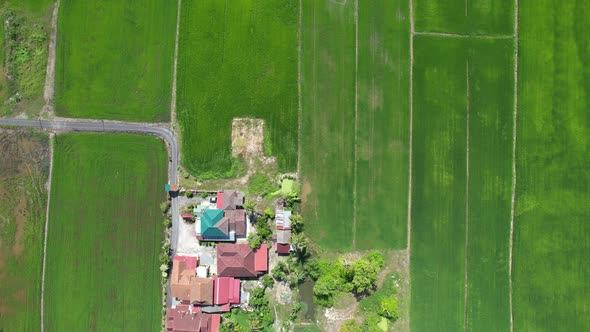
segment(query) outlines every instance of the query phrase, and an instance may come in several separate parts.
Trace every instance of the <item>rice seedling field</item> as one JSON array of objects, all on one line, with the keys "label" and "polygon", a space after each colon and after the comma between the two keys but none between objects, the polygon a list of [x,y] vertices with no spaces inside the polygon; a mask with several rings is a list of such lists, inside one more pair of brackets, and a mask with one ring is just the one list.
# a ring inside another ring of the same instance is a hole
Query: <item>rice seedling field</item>
[{"label": "rice seedling field", "polygon": [[512,169],[513,61],[513,41],[509,39],[474,40],[434,36],[416,36],[414,40],[413,103],[413,165],[411,257],[412,298],[411,303],[411,327],[417,331],[441,330],[448,331],[464,329],[482,331],[493,331],[509,329],[509,254]]},{"label": "rice seedling field", "polygon": [[169,121],[177,8],[176,2],[161,0],[135,1],[63,0],[60,5],[58,31],[56,67],[55,106],[57,116],[69,117],[120,120],[143,122],[162,122]]},{"label": "rice seedling field", "polygon": [[[358,10],[354,1],[303,1],[302,40],[302,87],[301,170],[303,177],[303,212],[308,233],[321,247],[341,251],[355,249],[384,248],[405,248],[407,240],[407,224],[409,108],[409,20],[407,3],[400,1],[359,2]],[[358,22],[354,19],[358,11]]]},{"label": "rice seedling field", "polygon": [[167,159],[164,144],[156,138],[150,136],[99,134],[66,134],[56,136],[51,193],[50,222],[48,231],[45,300],[45,327],[47,331],[154,331],[160,329],[161,313],[160,272],[157,268],[163,232],[159,204],[166,199],[162,184],[167,182]]},{"label": "rice seedling field", "polygon": [[520,28],[517,145],[517,179],[516,212],[514,224],[514,271],[513,275],[514,299],[514,331],[590,331],[588,299],[590,295],[590,266],[587,261],[590,254],[590,209],[589,198],[590,177],[589,170],[590,118],[588,110],[590,86],[587,67],[590,62],[590,51],[587,46],[590,42],[589,27],[590,4],[582,1],[521,1],[519,24]]},{"label": "rice seedling field", "polygon": [[297,34],[299,1],[295,0],[253,0],[223,1],[207,0],[203,1],[183,1],[181,10],[178,65],[177,116],[182,135],[183,166],[190,172],[200,178],[215,178],[231,176],[232,161],[231,154],[231,125],[233,117],[246,117],[261,118],[265,120],[265,149],[267,154],[276,157],[279,170],[283,172],[294,171],[297,166],[298,138]]},{"label": "rice seedling field", "polygon": [[414,0],[415,25],[418,32],[441,32],[443,33],[471,35],[513,35],[515,0]]},{"label": "rice seedling field", "polygon": [[44,226],[45,222],[47,195],[45,188],[49,167],[49,142],[47,136],[27,131],[0,129],[0,153],[3,157],[0,163],[0,331],[38,331],[40,327],[40,305]]}]

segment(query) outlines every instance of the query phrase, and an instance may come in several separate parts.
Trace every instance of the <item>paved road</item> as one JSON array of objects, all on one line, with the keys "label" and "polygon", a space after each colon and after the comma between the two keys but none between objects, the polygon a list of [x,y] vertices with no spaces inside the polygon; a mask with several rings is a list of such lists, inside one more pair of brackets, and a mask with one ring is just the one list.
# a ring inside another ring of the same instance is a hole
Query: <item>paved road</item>
[{"label": "paved road", "polygon": [[[165,140],[170,148],[171,155],[169,169],[169,184],[177,184],[178,150],[178,145],[173,132],[167,128],[148,125],[139,123],[107,122],[92,120],[68,121],[27,120],[17,119],[0,119],[0,125],[9,125],[23,127],[32,127],[61,132],[73,131],[94,132],[123,132],[147,134],[156,135]],[[178,200],[172,197],[171,211],[173,219],[172,226],[171,243],[171,247],[174,253],[178,245],[179,229],[179,219]],[[168,295],[167,300],[169,306],[171,300]],[[169,288],[167,293],[170,294]]]}]

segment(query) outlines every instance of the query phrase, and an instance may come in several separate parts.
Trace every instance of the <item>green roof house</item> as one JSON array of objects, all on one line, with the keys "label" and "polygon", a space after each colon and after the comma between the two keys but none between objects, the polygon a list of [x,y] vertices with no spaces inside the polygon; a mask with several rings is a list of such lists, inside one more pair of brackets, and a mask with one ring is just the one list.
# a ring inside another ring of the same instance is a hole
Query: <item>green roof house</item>
[{"label": "green roof house", "polygon": [[206,209],[200,218],[200,222],[197,223],[196,228],[197,238],[201,241],[235,241],[235,227],[231,221],[225,214],[224,210],[218,209]]}]

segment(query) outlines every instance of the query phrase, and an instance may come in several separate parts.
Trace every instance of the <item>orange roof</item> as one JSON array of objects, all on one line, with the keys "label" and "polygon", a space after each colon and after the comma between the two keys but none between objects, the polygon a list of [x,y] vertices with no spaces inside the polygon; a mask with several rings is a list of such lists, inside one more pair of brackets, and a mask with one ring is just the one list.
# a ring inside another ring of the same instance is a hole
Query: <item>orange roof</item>
[{"label": "orange roof", "polygon": [[187,266],[187,261],[185,260],[175,258],[173,262],[173,266],[170,280],[171,284],[171,296],[172,296],[181,300],[188,300],[192,303],[199,304],[213,304],[213,280],[206,278],[197,278],[195,268],[194,270],[193,265]]}]

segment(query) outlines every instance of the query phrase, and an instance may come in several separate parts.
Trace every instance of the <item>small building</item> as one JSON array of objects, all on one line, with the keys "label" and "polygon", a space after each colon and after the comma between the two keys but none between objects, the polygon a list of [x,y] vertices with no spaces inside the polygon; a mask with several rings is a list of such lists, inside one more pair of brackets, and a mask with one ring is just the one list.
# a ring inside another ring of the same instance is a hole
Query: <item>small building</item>
[{"label": "small building", "polygon": [[175,184],[166,184],[165,189],[167,193],[173,194],[177,194],[179,190],[179,186]]},{"label": "small building", "polygon": [[290,219],[292,212],[287,210],[277,209],[275,214],[275,218],[276,228],[278,230],[290,230],[291,228],[291,221]]},{"label": "small building", "polygon": [[211,314],[203,313],[200,308],[187,305],[179,305],[175,308],[168,308],[166,312],[166,332],[218,332],[221,320],[221,316],[218,314]]},{"label": "small building", "polygon": [[214,276],[213,278],[214,282],[214,305],[225,305],[227,304],[232,305],[240,303],[240,291],[241,289],[240,280],[235,278]]},{"label": "small building", "polygon": [[222,190],[217,193],[216,198],[217,209],[230,210],[235,210],[243,207],[244,201],[245,201],[243,193],[233,190]]},{"label": "small building", "polygon": [[193,215],[190,213],[183,213],[182,216],[183,219],[187,221],[193,221]]},{"label": "small building", "polygon": [[280,255],[287,255],[292,251],[294,251],[294,249],[293,245],[287,244],[276,243],[275,248],[275,252]]},{"label": "small building", "polygon": [[261,245],[261,247],[256,249],[251,249],[248,244],[219,244],[217,247],[217,270],[218,276],[223,277],[250,278],[255,278],[268,271],[268,248],[266,244]]},{"label": "small building", "polygon": [[277,243],[280,244],[289,244],[290,242],[291,234],[291,230],[280,229],[276,231],[277,235]]}]

